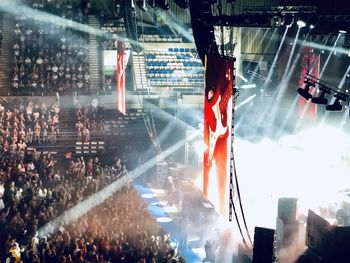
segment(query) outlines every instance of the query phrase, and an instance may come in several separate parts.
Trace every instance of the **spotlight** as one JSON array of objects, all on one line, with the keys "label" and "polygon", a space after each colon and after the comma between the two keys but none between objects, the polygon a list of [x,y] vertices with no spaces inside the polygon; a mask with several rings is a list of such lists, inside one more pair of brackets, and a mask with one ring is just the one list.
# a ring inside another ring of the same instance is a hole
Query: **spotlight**
[{"label": "spotlight", "polygon": [[346,30],[339,30],[339,33],[344,34],[348,33],[347,32]]},{"label": "spotlight", "polygon": [[301,28],[302,28],[306,26],[306,23],[304,21],[300,20],[298,20],[297,23],[298,27]]},{"label": "spotlight", "polygon": [[300,88],[296,91],[303,97],[307,100],[311,99],[312,97],[313,96],[309,93],[310,89],[310,86],[315,87],[315,83],[311,81],[308,79],[307,79],[303,82],[306,84],[305,89],[301,88]]},{"label": "spotlight", "polygon": [[334,97],[336,98],[335,102],[333,104],[329,105],[326,106],[326,110],[331,111],[341,111],[342,109],[341,101],[343,101],[347,102],[349,98],[349,96],[347,94],[343,93],[335,93]]},{"label": "spotlight", "polygon": [[328,101],[327,97],[326,99],[325,96],[327,94],[331,94],[330,90],[327,89],[323,87],[320,87],[321,91],[321,93],[319,97],[313,97],[311,100],[312,102],[316,104],[320,104],[327,105]]},{"label": "spotlight", "polygon": [[329,105],[326,106],[326,110],[331,111],[342,111],[342,106],[340,102],[340,99],[338,98],[336,98],[335,102],[333,104]]},{"label": "spotlight", "polygon": [[174,0],[175,3],[181,8],[185,9],[189,7],[189,1],[187,0]]},{"label": "spotlight", "polygon": [[274,27],[279,27],[283,24],[282,19],[282,17],[277,15],[275,17],[274,15],[271,19],[271,26]]},{"label": "spotlight", "polygon": [[310,24],[309,28],[312,29],[314,29],[316,27],[312,24]]}]

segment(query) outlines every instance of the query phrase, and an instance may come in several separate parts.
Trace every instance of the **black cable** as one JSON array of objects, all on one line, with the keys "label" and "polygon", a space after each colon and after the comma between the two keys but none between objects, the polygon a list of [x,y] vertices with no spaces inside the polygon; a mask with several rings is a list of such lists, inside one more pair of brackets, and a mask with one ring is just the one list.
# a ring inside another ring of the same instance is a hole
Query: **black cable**
[{"label": "black cable", "polygon": [[232,144],[231,142],[230,161],[230,182],[229,203],[229,221],[232,221],[232,209],[235,215],[236,222],[244,244],[247,246],[247,243],[243,233],[237,213],[235,205],[233,199],[233,171],[235,172],[234,164],[233,151],[233,139],[234,131],[233,127],[234,123],[234,105],[235,101],[239,95],[237,89],[233,88],[232,107],[232,117],[231,132],[231,136]]},{"label": "black cable", "polygon": [[234,169],[235,179],[237,192],[239,200],[240,208],[242,215],[243,220],[245,228],[245,229],[247,233],[248,238],[251,244],[252,245],[253,245],[248,229],[245,217],[241,200],[241,197],[238,183],[238,179],[236,171],[236,167],[234,158],[232,158]]},{"label": "black cable", "polygon": [[[233,201],[233,198],[230,192],[230,212],[233,209],[235,216],[236,221],[241,235],[242,237],[243,242],[247,247],[247,244],[244,236],[242,230],[238,217],[236,209]],[[232,185],[232,177],[231,175],[230,182]]]},{"label": "black cable", "polygon": [[[233,172],[235,176],[235,180],[238,197],[243,220],[246,232],[251,245],[253,245],[248,229],[243,209],[239,187],[237,174],[236,169],[234,154],[233,146],[234,136],[234,104],[239,95],[239,93],[237,89],[233,88],[232,109],[231,139],[232,143],[231,144],[231,160],[233,167]],[[231,186],[233,186],[232,179],[232,171],[231,169],[230,176],[230,200],[233,205],[233,194],[232,192],[233,190]],[[244,237],[243,240],[245,244],[246,244],[244,240]],[[230,210],[231,208],[231,203],[230,205]],[[240,226],[238,222],[239,227],[240,229]]]}]

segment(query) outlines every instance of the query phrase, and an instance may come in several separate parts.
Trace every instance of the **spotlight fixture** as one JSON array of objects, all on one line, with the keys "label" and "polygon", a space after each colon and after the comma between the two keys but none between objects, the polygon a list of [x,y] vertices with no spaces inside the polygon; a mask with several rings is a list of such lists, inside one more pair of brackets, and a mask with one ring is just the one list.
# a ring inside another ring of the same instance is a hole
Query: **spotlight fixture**
[{"label": "spotlight fixture", "polygon": [[310,90],[310,86],[315,87],[315,82],[314,82],[309,79],[305,79],[304,83],[306,84],[305,89],[301,88],[300,88],[296,91],[303,97],[307,100],[308,100],[312,98],[312,96],[309,92]]},{"label": "spotlight fixture", "polygon": [[337,97],[335,101],[333,104],[329,105],[326,106],[326,110],[331,111],[342,111],[342,106],[339,99]]},{"label": "spotlight fixture", "polygon": [[282,17],[278,15],[276,15],[271,18],[271,22],[270,22],[272,27],[278,28],[283,24]]},{"label": "spotlight fixture", "polygon": [[330,89],[327,87],[319,85],[319,89],[321,90],[321,93],[319,97],[313,97],[311,100],[312,102],[316,104],[320,104],[327,105],[328,101],[328,100],[329,99],[325,98],[326,94],[331,94],[331,89]]},{"label": "spotlight fixture", "polygon": [[309,28],[312,29],[314,29],[316,27],[312,24],[310,24]]},{"label": "spotlight fixture", "polygon": [[298,20],[297,23],[298,27],[301,28],[305,27],[306,25],[306,23],[302,20]]},{"label": "spotlight fixture", "polygon": [[185,9],[189,7],[189,1],[187,0],[174,0],[175,3],[181,8]]},{"label": "spotlight fixture", "polygon": [[344,34],[348,33],[347,32],[346,30],[339,30],[339,33]]},{"label": "spotlight fixture", "polygon": [[341,101],[348,101],[349,96],[347,94],[341,93],[335,93],[334,96],[336,99],[333,104],[329,105],[326,106],[326,110],[331,111],[342,111],[342,108]]},{"label": "spotlight fixture", "polygon": [[[333,87],[327,83],[307,73],[304,81],[305,85],[305,88],[298,88],[297,92],[308,101],[311,97],[311,102],[318,104],[322,104],[326,105],[328,102],[327,98],[325,98],[326,94],[330,94],[334,93],[335,101],[331,104],[326,106],[326,110],[331,111],[342,111],[342,102],[349,104],[349,97],[348,90],[343,91],[337,88]],[[310,93],[310,86],[315,87],[317,83],[318,88],[321,92],[320,97],[313,97]]]}]

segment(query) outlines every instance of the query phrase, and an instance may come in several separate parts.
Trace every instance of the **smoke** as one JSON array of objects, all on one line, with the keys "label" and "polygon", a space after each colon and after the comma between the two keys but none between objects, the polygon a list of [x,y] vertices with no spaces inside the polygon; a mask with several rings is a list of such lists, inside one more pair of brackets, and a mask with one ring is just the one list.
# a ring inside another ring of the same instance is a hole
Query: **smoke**
[{"label": "smoke", "polygon": [[[13,15],[16,16],[32,18],[45,24],[52,24],[63,27],[70,28],[82,32],[103,37],[107,36],[112,37],[112,34],[106,32],[100,29],[95,28],[88,25],[76,22],[75,21],[58,16],[45,12],[37,10],[21,4],[17,4],[15,1],[9,0],[0,0],[0,10]],[[127,41],[135,45],[142,46],[138,41],[134,41],[128,38]]]},{"label": "smoke", "polygon": [[303,254],[305,250],[304,241],[299,237],[301,236],[299,232],[295,231],[291,236],[289,241],[289,245],[288,245],[280,250],[276,256],[276,259],[277,257],[279,263],[295,263],[299,257],[299,256]]}]

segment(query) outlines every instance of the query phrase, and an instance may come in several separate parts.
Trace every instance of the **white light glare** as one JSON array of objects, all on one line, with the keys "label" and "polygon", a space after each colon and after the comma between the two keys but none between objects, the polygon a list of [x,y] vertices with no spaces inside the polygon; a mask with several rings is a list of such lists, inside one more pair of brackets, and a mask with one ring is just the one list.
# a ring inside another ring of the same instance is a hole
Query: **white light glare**
[{"label": "white light glare", "polygon": [[248,81],[245,77],[240,74],[237,74],[238,77],[242,79],[246,84]]},{"label": "white light glare", "polygon": [[310,24],[309,28],[312,29],[314,29],[316,27],[312,24]]},{"label": "white light glare", "polygon": [[300,20],[298,20],[297,23],[298,27],[301,28],[302,28],[306,26],[306,23],[304,21]]},{"label": "white light glare", "polygon": [[249,89],[256,88],[256,84],[245,84],[247,85],[243,85],[242,84],[241,89]]},{"label": "white light glare", "polygon": [[348,32],[345,30],[339,30],[339,33],[346,34]]}]

